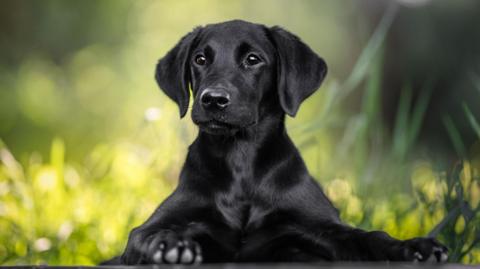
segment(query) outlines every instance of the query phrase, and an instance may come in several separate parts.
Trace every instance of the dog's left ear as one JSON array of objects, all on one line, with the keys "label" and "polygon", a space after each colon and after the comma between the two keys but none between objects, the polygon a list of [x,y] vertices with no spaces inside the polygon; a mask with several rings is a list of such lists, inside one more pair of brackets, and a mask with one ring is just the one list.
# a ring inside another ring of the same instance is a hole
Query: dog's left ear
[{"label": "dog's left ear", "polygon": [[177,103],[180,111],[180,117],[183,118],[187,112],[190,98],[190,93],[189,89],[190,77],[189,64],[192,45],[202,28],[198,27],[181,39],[174,48],[169,51],[159,62],[156,68],[155,77],[158,84],[168,97]]},{"label": "dog's left ear", "polygon": [[295,117],[301,103],[319,88],[327,73],[327,66],[323,59],[321,58],[296,36],[277,26],[270,28],[271,37],[276,48],[277,52],[277,84],[280,103],[284,111],[289,115]]}]

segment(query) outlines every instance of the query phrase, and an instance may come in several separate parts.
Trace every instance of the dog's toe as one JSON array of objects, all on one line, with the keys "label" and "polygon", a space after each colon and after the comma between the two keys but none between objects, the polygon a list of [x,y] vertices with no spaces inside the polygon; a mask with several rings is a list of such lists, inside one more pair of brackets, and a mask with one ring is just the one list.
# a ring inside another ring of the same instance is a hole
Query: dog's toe
[{"label": "dog's toe", "polygon": [[170,263],[170,264],[177,263],[179,255],[179,251],[177,247],[174,247],[166,252],[164,258],[165,262]]},{"label": "dog's toe", "polygon": [[180,260],[180,263],[184,264],[188,264],[193,262],[194,257],[194,253],[188,248],[186,248],[182,253]]},{"label": "dog's toe", "polygon": [[158,264],[158,263],[162,263],[163,257],[163,251],[159,250],[155,252],[152,258],[153,261]]}]

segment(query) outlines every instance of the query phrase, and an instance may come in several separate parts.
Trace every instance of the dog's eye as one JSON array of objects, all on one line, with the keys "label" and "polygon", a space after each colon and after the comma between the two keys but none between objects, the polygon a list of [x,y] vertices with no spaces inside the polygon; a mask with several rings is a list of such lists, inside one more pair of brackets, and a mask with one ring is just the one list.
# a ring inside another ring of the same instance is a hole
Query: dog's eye
[{"label": "dog's eye", "polygon": [[253,54],[249,54],[245,60],[245,64],[249,66],[253,66],[258,64],[262,61],[261,60],[258,56]]},{"label": "dog's eye", "polygon": [[206,64],[207,62],[206,57],[203,55],[197,55],[195,58],[195,63],[202,66]]}]

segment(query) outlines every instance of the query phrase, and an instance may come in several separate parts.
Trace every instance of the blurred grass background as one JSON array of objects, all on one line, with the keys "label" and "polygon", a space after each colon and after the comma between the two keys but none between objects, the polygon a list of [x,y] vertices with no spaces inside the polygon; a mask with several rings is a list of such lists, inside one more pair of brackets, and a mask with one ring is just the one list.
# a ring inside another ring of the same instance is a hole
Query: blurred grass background
[{"label": "blurred grass background", "polygon": [[188,117],[180,121],[176,105],[158,90],[153,77],[155,63],[187,32],[195,26],[238,18],[270,25],[280,25],[298,35],[328,62],[330,73],[321,90],[305,102],[296,118],[287,120],[289,132],[300,149],[313,176],[319,180],[347,223],[363,228],[384,230],[401,239],[417,236],[436,236],[450,248],[450,262],[480,263],[480,147],[480,39],[477,27],[480,23],[480,3],[474,0],[322,1],[240,1],[200,0],[124,1],[35,1],[2,1],[0,19],[0,264],[91,265],[121,253],[130,230],[143,222],[175,186],[186,151],[197,131]]}]

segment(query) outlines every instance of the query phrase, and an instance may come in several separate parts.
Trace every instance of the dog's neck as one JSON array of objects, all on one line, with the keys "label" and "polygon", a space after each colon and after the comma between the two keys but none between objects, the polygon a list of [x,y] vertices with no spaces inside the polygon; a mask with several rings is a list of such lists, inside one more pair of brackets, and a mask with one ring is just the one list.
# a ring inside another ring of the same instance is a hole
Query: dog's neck
[{"label": "dog's neck", "polygon": [[238,132],[233,136],[219,136],[200,131],[198,136],[191,146],[188,155],[186,165],[197,168],[197,173],[207,178],[224,178],[236,181],[249,181],[253,180],[257,181],[262,180],[271,168],[283,162],[288,159],[294,159],[299,162],[303,167],[303,162],[298,152],[287,134],[284,123],[285,115],[282,113],[270,114],[260,119],[256,125],[247,128]]}]

